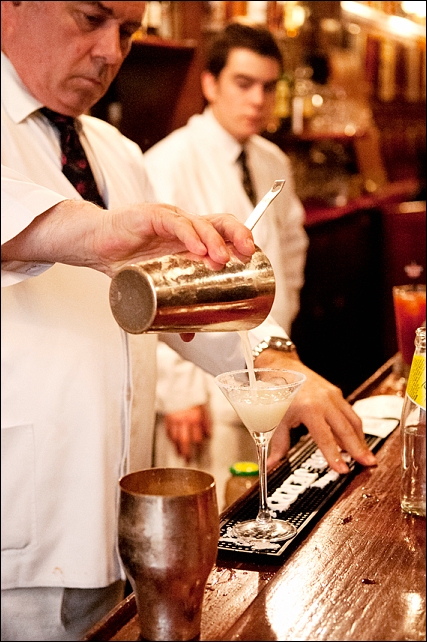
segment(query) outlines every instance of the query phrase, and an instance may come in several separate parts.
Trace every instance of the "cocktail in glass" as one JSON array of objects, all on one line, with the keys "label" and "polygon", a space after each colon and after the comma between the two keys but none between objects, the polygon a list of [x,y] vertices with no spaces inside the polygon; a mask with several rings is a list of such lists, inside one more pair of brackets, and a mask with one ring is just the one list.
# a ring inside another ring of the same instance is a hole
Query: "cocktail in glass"
[{"label": "cocktail in glass", "polygon": [[233,407],[252,436],[256,444],[260,477],[259,511],[256,519],[238,523],[233,526],[233,535],[246,541],[263,540],[273,542],[287,539],[295,536],[297,531],[294,525],[287,521],[272,518],[267,505],[267,457],[268,445],[278,425],[287,411],[295,395],[305,380],[306,376],[299,372],[282,369],[257,368],[228,372],[218,375],[215,380],[220,389]]},{"label": "cocktail in glass", "polygon": [[426,295],[425,284],[394,286],[392,290],[395,314],[397,342],[399,351],[402,361],[402,374],[407,380],[414,352],[415,333],[417,328],[420,327],[426,318]]}]

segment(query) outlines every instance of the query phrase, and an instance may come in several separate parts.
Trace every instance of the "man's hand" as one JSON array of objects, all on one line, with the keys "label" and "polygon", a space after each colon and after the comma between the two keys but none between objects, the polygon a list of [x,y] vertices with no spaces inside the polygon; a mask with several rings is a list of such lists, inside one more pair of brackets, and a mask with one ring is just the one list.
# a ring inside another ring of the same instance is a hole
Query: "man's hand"
[{"label": "man's hand", "polygon": [[196,216],[171,205],[142,203],[109,210],[103,210],[89,202],[64,200],[38,216],[22,232],[2,245],[2,261],[27,261],[53,263],[57,262],[72,265],[90,267],[111,276],[126,264],[172,253],[187,250],[199,256],[205,256],[217,264],[224,265],[231,258],[226,243],[231,243],[237,252],[245,256],[251,256],[255,250],[252,233],[231,214],[218,214],[207,216]]},{"label": "man's hand", "polygon": [[306,375],[306,380],[296,394],[284,418],[276,430],[271,442],[271,447],[268,463],[269,467],[275,464],[286,454],[290,445],[290,430],[300,425],[304,424],[319,447],[331,468],[340,473],[346,473],[350,470],[341,455],[341,450],[345,451],[361,464],[367,466],[376,465],[376,459],[366,444],[360,419],[343,396],[341,390],[307,367],[296,357],[273,350],[265,350],[255,361],[257,367],[265,367],[284,368],[301,372]]},{"label": "man's hand", "polygon": [[177,453],[185,458],[188,463],[191,459],[194,446],[200,447],[204,440],[211,436],[211,420],[208,405],[206,404],[171,413],[164,416],[165,426],[168,436],[175,445]]}]

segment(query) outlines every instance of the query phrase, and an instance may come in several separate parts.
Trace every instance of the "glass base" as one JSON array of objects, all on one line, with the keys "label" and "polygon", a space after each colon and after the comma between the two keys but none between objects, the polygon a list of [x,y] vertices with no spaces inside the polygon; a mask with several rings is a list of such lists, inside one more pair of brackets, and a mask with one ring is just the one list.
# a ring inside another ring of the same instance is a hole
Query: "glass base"
[{"label": "glass base", "polygon": [[426,515],[426,503],[425,499],[417,501],[411,500],[401,500],[401,507],[403,512],[411,514],[418,516],[425,517]]},{"label": "glass base", "polygon": [[273,519],[271,522],[265,523],[256,520],[252,520],[236,523],[232,529],[232,534],[241,539],[245,539],[249,541],[258,540],[266,540],[270,542],[282,541],[296,536],[297,530],[295,526],[289,522],[282,520]]}]

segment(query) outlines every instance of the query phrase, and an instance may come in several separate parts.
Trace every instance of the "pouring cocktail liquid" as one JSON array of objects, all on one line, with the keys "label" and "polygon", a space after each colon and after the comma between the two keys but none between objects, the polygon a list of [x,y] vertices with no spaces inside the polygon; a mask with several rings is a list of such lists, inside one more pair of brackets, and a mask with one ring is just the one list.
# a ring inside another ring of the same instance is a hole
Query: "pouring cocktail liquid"
[{"label": "pouring cocktail liquid", "polygon": [[[275,292],[275,281],[272,265],[259,247],[250,258],[239,255],[229,244],[230,259],[225,266],[217,264],[207,257],[200,257],[185,251],[124,266],[112,278],[110,289],[110,306],[115,320],[127,332],[134,334],[168,332],[182,333],[248,330],[261,324],[268,315],[273,304]],[[270,204],[283,188],[285,180],[276,180],[269,191],[257,205],[245,223],[246,227],[252,230]]]},{"label": "pouring cocktail liquid", "polygon": [[[255,399],[249,399],[253,403],[248,403],[248,398],[239,400],[235,394],[232,404],[242,421],[250,432],[268,432],[276,427],[285,414],[290,404],[291,399],[284,399],[279,395],[275,402],[271,395],[271,390],[265,390],[269,387],[262,381],[256,379],[251,349],[247,331],[238,332],[241,339],[242,349],[245,359],[248,371],[250,385],[248,393],[251,395],[255,394]],[[263,396],[263,388],[265,392]]]},{"label": "pouring cocktail liquid", "polygon": [[215,380],[220,389],[233,407],[252,436],[257,449],[260,479],[260,493],[259,510],[256,519],[234,524],[233,534],[241,539],[251,542],[261,540],[273,542],[296,536],[296,528],[289,522],[272,518],[267,505],[267,455],[268,445],[278,425],[286,413],[294,397],[306,378],[302,373],[284,369],[254,368],[252,357],[246,333],[240,332],[243,348],[247,363],[247,369],[224,373],[216,377]]}]

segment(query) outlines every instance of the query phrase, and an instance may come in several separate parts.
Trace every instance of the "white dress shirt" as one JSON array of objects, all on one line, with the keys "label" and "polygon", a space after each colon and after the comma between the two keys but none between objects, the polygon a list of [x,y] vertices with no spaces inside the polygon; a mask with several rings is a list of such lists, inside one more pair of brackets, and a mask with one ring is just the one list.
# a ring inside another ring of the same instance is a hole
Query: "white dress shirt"
[{"label": "white dress shirt", "polygon": [[[2,588],[33,586],[101,587],[110,584],[123,575],[116,550],[118,478],[128,470],[131,389],[126,335],[115,323],[109,307],[109,277],[93,270],[59,264],[45,265],[20,264],[2,267],[2,314]],[[42,212],[65,198],[81,199],[61,171],[59,142],[56,132],[37,111],[41,105],[25,89],[7,58],[2,53],[2,243],[14,236]],[[106,202],[112,207],[140,200],[152,199],[152,191],[145,175],[140,148],[106,123],[83,116],[84,146],[98,161],[95,172]],[[150,466],[155,378],[151,375],[138,393],[145,408],[145,425],[140,426],[148,442],[146,461]],[[156,337],[140,337],[148,363],[155,369]]]},{"label": "white dress shirt", "polygon": [[[114,321],[109,304],[109,277],[92,269],[61,264],[37,264],[13,262],[2,266],[2,483],[2,588],[53,586],[89,588],[102,587],[124,577],[116,548],[118,479],[129,470],[151,466],[156,376],[156,335],[126,335]],[[2,243],[19,233],[38,215],[61,200],[81,198],[62,173],[58,135],[38,110],[42,105],[27,91],[7,58],[2,53]],[[111,208],[154,199],[139,147],[106,123],[89,116],[81,116],[82,139],[105,203]],[[176,334],[164,337],[187,357],[215,372],[244,365],[236,333],[199,336],[187,345]],[[253,344],[263,336],[255,332],[252,337]],[[136,359],[130,361],[130,348]]]},{"label": "white dress shirt", "polygon": [[[192,116],[186,126],[178,129],[156,144],[145,153],[146,168],[157,197],[160,201],[173,203],[193,213],[204,214],[215,212],[231,212],[243,223],[254,209],[242,185],[241,167],[237,160],[242,149],[240,144],[218,123],[209,107],[202,114]],[[308,238],[304,228],[304,208],[296,195],[289,158],[273,143],[260,136],[253,135],[245,145],[247,159],[258,201],[267,193],[276,179],[285,179],[286,183],[253,230],[254,240],[270,260],[275,275],[276,292],[271,315],[289,335],[292,322],[298,312],[300,292],[304,279],[304,271]],[[204,392],[205,385],[202,373],[196,376],[193,368],[188,368],[186,377],[193,382],[187,396],[183,397],[171,375],[178,362],[164,346],[159,345],[159,376],[157,410],[165,414],[199,404]],[[279,330],[269,334],[282,335]],[[180,366],[181,378],[185,370]]]},{"label": "white dress shirt", "polygon": [[[241,177],[241,167],[237,160],[242,146],[217,122],[210,108],[206,108],[203,114],[191,116],[186,126],[176,130],[145,152],[146,168],[157,196],[161,201],[170,202],[188,211],[199,214],[208,214],[214,212],[230,212],[244,223],[254,208],[243,188]],[[290,334],[292,323],[299,309],[299,296],[303,281],[308,238],[304,228],[304,209],[295,192],[290,160],[276,145],[262,137],[255,135],[245,145],[249,168],[259,202],[268,191],[276,179],[286,179],[285,185],[255,227],[253,233],[255,241],[268,257],[273,267],[276,283],[276,294],[271,316]]]}]

